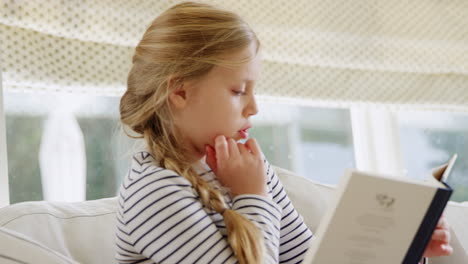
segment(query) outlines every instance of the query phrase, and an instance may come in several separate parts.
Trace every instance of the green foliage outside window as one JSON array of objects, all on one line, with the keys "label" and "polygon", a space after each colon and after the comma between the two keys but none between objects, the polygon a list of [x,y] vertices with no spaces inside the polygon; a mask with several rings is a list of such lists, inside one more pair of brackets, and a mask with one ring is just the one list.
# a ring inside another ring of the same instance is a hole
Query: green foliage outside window
[{"label": "green foliage outside window", "polygon": [[[40,168],[39,167],[39,152],[42,135],[42,125],[45,119],[43,116],[6,115],[7,139],[8,144],[7,149],[9,173],[10,195],[10,204],[26,201],[34,201],[43,200]],[[86,151],[87,179],[86,180],[86,199],[90,200],[115,196],[118,182],[121,176],[114,166],[115,157],[112,136],[118,121],[114,119],[106,118],[78,118],[78,122],[83,132]]]},{"label": "green foliage outside window", "polygon": [[[446,153],[447,159],[457,152],[458,157],[453,169],[454,169],[447,183],[455,190],[450,200],[459,202],[468,201],[468,149],[467,147],[468,143],[463,143],[468,141],[468,132],[454,131],[434,131],[430,132],[426,132],[427,137],[432,147],[440,150]],[[430,163],[430,167],[436,167],[447,161],[445,160],[435,160]]]},{"label": "green foliage outside window", "polygon": [[24,201],[32,201],[43,200],[42,189],[38,156],[42,134],[42,125],[44,118],[31,116],[6,115],[7,141],[7,149],[9,176],[10,194],[10,203],[16,203]]}]

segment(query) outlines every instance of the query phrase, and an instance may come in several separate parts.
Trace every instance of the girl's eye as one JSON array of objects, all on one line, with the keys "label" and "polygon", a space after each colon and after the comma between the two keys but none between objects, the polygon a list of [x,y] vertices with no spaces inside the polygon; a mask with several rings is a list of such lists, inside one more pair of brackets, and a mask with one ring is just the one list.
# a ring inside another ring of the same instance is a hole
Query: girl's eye
[{"label": "girl's eye", "polygon": [[232,91],[236,96],[240,96],[245,94],[245,92],[241,91],[236,91],[234,90]]}]

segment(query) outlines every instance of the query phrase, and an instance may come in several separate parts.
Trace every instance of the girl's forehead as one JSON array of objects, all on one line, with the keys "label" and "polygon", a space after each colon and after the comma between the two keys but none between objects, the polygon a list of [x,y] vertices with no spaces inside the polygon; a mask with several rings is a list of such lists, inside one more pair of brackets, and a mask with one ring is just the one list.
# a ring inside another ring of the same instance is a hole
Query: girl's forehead
[{"label": "girl's forehead", "polygon": [[237,81],[254,81],[258,80],[260,74],[261,68],[261,58],[260,54],[251,54],[253,53],[247,54],[244,51],[243,56],[238,55],[237,59],[241,59],[250,58],[247,62],[241,64],[241,65],[234,67],[214,66],[214,72],[220,75],[219,77]]},{"label": "girl's forehead", "polygon": [[233,52],[228,53],[223,56],[225,59],[232,60],[243,60],[257,56],[260,54],[260,51],[257,51],[257,45],[254,43],[252,43],[240,50]]},{"label": "girl's forehead", "polygon": [[249,61],[238,66],[234,67],[215,66],[210,74],[212,78],[216,78],[222,81],[239,82],[254,82],[259,79],[261,65],[260,58],[256,57]]},{"label": "girl's forehead", "polygon": [[261,56],[254,45],[249,46],[239,51],[230,53],[223,56],[223,60],[234,62],[239,61],[245,61],[245,62],[235,66],[231,65],[217,65],[212,68],[210,72],[209,72],[198,81],[204,82],[209,81],[207,82],[225,83],[227,82],[232,84],[236,84],[244,82],[254,82],[258,79],[260,74]]}]

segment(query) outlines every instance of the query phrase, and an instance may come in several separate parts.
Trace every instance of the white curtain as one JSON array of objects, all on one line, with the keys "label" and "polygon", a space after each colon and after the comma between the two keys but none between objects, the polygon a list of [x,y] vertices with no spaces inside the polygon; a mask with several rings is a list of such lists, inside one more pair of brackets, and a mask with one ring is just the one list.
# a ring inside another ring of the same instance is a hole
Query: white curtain
[{"label": "white curtain", "polygon": [[49,201],[54,201],[73,202],[84,201],[86,197],[86,155],[83,135],[79,125],[76,119],[69,109],[58,109],[50,113],[48,118],[45,122],[39,155],[39,159],[44,200]]},{"label": "white curtain", "polygon": [[[351,1],[337,0],[320,1],[312,0],[273,1],[269,0],[233,0],[217,1],[204,1],[235,12],[245,18],[258,34],[262,42],[264,63],[262,79],[258,85],[258,93],[265,97],[298,100],[305,103],[317,103],[334,106],[347,106],[359,104],[374,104],[392,107],[406,107],[418,109],[468,111],[468,0],[441,1],[425,0],[355,0]],[[136,1],[114,0],[86,1],[64,1],[54,0],[12,1],[2,0],[0,12],[1,48],[4,61],[4,88],[8,90],[63,91],[98,94],[119,95],[124,91],[133,50],[145,29],[156,16],[169,7],[181,1],[162,1],[144,0]]]}]

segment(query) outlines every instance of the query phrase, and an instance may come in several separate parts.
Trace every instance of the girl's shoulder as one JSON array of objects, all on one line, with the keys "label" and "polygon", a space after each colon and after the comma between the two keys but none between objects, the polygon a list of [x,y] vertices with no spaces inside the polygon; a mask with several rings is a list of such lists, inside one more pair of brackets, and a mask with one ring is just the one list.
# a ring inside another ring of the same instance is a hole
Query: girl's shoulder
[{"label": "girl's shoulder", "polygon": [[161,187],[167,186],[190,187],[193,185],[186,179],[174,171],[161,167],[153,156],[148,152],[142,151],[135,153],[132,157],[131,164],[129,170],[122,183],[122,187],[128,192],[134,193],[132,192],[148,191],[148,189],[157,190],[162,189]]},{"label": "girl's shoulder", "polygon": [[[171,170],[160,167],[154,157],[149,152],[138,152],[132,156],[131,165],[127,174],[122,181],[119,192],[119,215],[121,223],[127,224],[129,220],[135,218],[150,205],[159,201],[163,201],[163,205],[170,201],[185,199],[191,199],[196,200],[197,196],[190,182],[182,176]],[[170,199],[165,198],[170,197]]]},{"label": "girl's shoulder", "polygon": [[152,154],[146,151],[141,151],[134,154],[133,153],[131,164],[131,168],[135,168],[148,167],[152,166],[155,167],[159,167],[158,163]]}]

